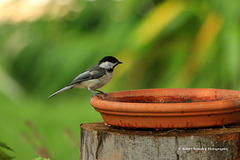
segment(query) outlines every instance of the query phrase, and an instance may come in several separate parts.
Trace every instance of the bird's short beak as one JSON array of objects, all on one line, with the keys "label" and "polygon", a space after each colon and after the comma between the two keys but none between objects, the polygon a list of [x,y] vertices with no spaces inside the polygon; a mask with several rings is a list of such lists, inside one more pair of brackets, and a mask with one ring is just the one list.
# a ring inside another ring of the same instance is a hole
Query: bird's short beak
[{"label": "bird's short beak", "polygon": [[122,64],[124,62],[120,62],[119,60],[118,64]]}]

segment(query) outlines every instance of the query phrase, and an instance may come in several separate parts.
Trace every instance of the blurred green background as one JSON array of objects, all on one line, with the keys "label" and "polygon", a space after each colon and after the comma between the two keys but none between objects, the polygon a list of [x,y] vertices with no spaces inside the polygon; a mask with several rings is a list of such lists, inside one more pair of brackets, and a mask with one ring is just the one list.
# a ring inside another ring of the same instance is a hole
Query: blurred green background
[{"label": "blurred green background", "polygon": [[240,1],[211,0],[152,0],[141,1],[133,0],[88,0],[0,0],[0,141],[12,148],[14,152],[3,149],[3,151],[19,160],[33,159],[37,157],[50,157],[57,160],[79,159],[80,123],[103,121],[101,117],[90,105],[90,91],[74,89],[64,92],[48,100],[48,96],[68,83],[81,72],[94,65],[103,57],[109,55],[115,56],[124,63],[116,67],[113,79],[101,89],[105,92],[149,88],[218,88],[240,90],[240,9],[239,11]]}]

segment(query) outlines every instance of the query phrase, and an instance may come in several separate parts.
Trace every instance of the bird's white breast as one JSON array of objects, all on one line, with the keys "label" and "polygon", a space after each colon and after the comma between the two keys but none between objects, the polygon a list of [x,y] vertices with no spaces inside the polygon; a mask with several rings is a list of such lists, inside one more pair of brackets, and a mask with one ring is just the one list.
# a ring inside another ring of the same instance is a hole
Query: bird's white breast
[{"label": "bird's white breast", "polygon": [[112,77],[112,72],[108,73],[110,72],[106,72],[106,74],[98,79],[94,79],[81,82],[78,86],[75,87],[80,88],[91,88],[89,89],[94,90],[102,87],[107,83],[109,82]]}]

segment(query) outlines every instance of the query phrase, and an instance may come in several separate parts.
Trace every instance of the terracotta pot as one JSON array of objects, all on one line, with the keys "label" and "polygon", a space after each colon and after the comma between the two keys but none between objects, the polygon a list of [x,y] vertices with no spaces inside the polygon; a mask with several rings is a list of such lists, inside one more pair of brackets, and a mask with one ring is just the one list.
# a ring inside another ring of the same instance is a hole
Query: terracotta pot
[{"label": "terracotta pot", "polygon": [[107,124],[117,126],[129,128],[153,128],[157,129],[170,128],[189,128],[202,127],[219,126],[236,122],[240,120],[240,91],[219,89],[196,89],[188,88],[186,89],[149,89],[125,91],[108,93],[109,97],[104,99],[100,99],[95,96],[91,99],[91,105],[100,113]]}]

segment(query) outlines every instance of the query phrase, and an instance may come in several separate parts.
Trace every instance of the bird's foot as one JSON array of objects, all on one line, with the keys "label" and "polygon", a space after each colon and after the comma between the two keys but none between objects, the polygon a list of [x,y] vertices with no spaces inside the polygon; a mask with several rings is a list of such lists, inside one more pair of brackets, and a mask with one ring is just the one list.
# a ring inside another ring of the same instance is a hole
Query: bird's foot
[{"label": "bird's foot", "polygon": [[98,96],[98,98],[103,99],[103,97],[101,95],[97,94],[96,95],[92,95],[91,94],[90,99],[94,96]]},{"label": "bird's foot", "polygon": [[103,92],[99,90],[94,90],[98,92],[99,92],[99,93],[104,95],[104,96],[108,98],[108,94]]},{"label": "bird's foot", "polygon": [[108,94],[106,93],[100,93],[102,94],[106,97],[108,98]]}]

